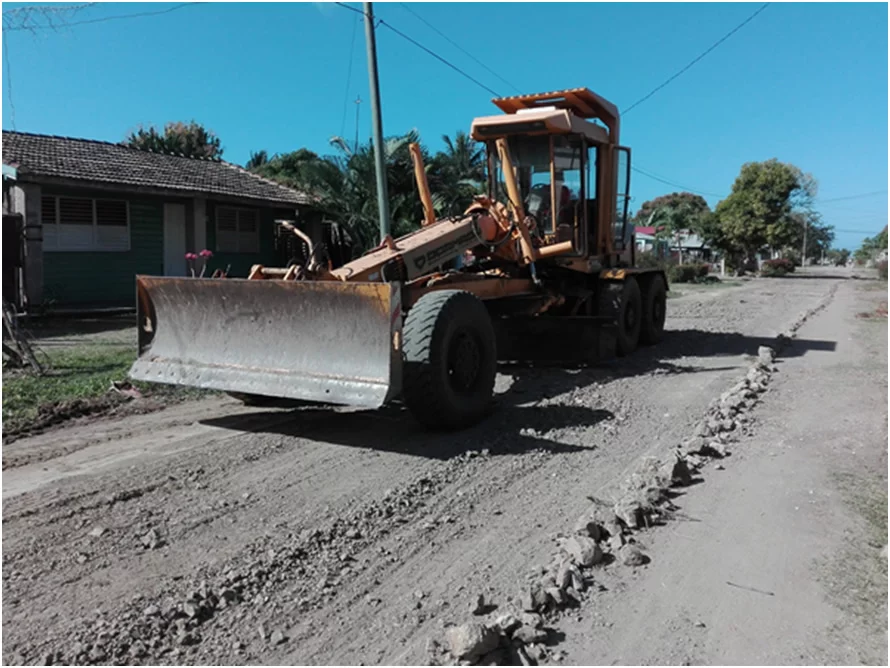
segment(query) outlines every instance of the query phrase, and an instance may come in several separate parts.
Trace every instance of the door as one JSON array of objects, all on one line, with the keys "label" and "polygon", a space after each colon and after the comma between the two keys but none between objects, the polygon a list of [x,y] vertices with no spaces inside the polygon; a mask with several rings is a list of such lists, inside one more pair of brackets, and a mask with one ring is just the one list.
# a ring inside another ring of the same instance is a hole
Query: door
[{"label": "door", "polygon": [[187,276],[187,269],[185,255],[187,251],[186,247],[185,204],[165,203],[164,208],[164,276]]}]

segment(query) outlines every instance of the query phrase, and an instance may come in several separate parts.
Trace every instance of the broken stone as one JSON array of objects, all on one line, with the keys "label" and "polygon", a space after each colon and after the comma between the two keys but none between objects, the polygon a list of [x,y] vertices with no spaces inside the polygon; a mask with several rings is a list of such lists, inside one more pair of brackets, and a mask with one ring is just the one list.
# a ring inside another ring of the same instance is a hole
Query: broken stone
[{"label": "broken stone", "polygon": [[350,529],[346,531],[345,536],[350,539],[357,539],[361,537],[361,533],[358,530],[354,529]]},{"label": "broken stone", "polygon": [[268,636],[268,632],[266,628],[263,624],[259,624],[257,628],[257,632],[261,640],[265,641]]},{"label": "broken stone", "polygon": [[623,535],[619,533],[611,536],[609,540],[609,546],[612,553],[617,554],[621,548],[625,545],[625,539]]},{"label": "broken stone", "polygon": [[512,649],[519,661],[522,666],[529,666],[533,665],[530,658],[527,653],[524,646],[522,642],[514,642],[512,645]]},{"label": "broken stone", "polygon": [[542,587],[538,584],[532,584],[523,590],[520,594],[520,605],[523,611],[533,612],[546,605],[547,597]]},{"label": "broken stone", "polygon": [[182,607],[183,612],[189,617],[193,618],[197,616],[200,608],[198,604],[194,600],[189,600],[184,603]]},{"label": "broken stone", "polygon": [[485,595],[479,594],[475,602],[471,606],[471,613],[474,615],[484,615],[487,607],[484,596]]},{"label": "broken stone", "polygon": [[598,563],[602,560],[603,556],[602,551],[597,543],[591,538],[583,536],[573,536],[568,539],[563,546],[566,551],[579,566],[588,567]]},{"label": "broken stone", "polygon": [[532,644],[540,642],[544,642],[547,638],[547,634],[544,629],[527,626],[522,626],[514,633],[513,638],[527,644]]},{"label": "broken stone", "polygon": [[146,549],[155,549],[161,545],[161,540],[157,531],[153,527],[146,534],[142,536],[141,541],[143,545]]},{"label": "broken stone", "polygon": [[645,524],[643,509],[638,502],[630,498],[625,498],[620,500],[615,504],[614,509],[615,516],[626,526],[632,529],[642,528]]},{"label": "broken stone", "polygon": [[470,659],[480,657],[495,649],[499,643],[499,635],[495,630],[479,623],[471,623],[458,626],[453,626],[446,629],[445,634],[445,642],[451,654],[458,659]]},{"label": "broken stone", "polygon": [[767,346],[760,346],[758,349],[758,360],[762,365],[766,366],[770,366],[775,358],[776,354],[774,350]]},{"label": "broken stone", "polygon": [[270,639],[270,643],[273,645],[278,645],[283,643],[288,639],[281,630],[276,630],[271,633]]},{"label": "broken stone", "polygon": [[619,552],[619,558],[624,565],[633,567],[640,566],[646,563],[646,558],[640,549],[633,545],[627,544]]},{"label": "broken stone", "polygon": [[564,595],[563,590],[558,587],[549,587],[545,589],[545,592],[548,596],[554,603],[558,607],[564,606],[566,601]]},{"label": "broken stone", "polygon": [[92,537],[98,538],[105,534],[107,530],[105,527],[97,526],[90,531],[88,535]]},{"label": "broken stone", "polygon": [[542,627],[543,623],[543,619],[540,614],[527,612],[520,614],[519,618],[522,626],[529,626],[534,628],[538,628]]},{"label": "broken stone", "polygon": [[661,471],[662,476],[673,484],[682,485],[686,485],[690,484],[692,477],[687,463],[684,458],[677,456],[673,462],[667,462],[663,467]]},{"label": "broken stone", "polygon": [[504,634],[508,636],[511,634],[523,624],[513,615],[508,613],[508,614],[498,617],[495,623],[496,627]]}]

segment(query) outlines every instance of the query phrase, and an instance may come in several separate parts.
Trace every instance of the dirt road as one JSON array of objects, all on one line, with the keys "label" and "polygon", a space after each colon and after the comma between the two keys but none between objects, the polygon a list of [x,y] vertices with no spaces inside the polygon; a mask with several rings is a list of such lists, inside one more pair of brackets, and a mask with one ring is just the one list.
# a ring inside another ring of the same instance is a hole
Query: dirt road
[{"label": "dirt road", "polygon": [[[460,434],[434,435],[421,431],[398,407],[382,411],[258,410],[215,399],[175,406],[159,413],[65,429],[5,445],[3,481],[3,653],[6,663],[293,664],[447,663],[452,660],[437,648],[446,626],[517,612],[518,594],[528,572],[546,565],[591,498],[613,499],[642,456],[666,457],[692,434],[713,400],[744,376],[760,345],[769,344],[804,312],[822,306],[784,350],[770,388],[736,432],[742,437],[718,472],[710,462],[687,493],[674,500],[686,519],[634,534],[652,562],[636,569],[617,561],[591,570],[594,586],[573,610],[548,616],[548,647],[537,647],[539,662],[592,663],[772,663],[886,660],[886,561],[878,552],[886,543],[887,323],[857,320],[855,314],[887,294],[861,289],[876,286],[835,272],[690,293],[669,301],[669,333],[664,343],[613,365],[583,370],[504,368],[498,378],[498,406],[487,422]],[[867,482],[884,485],[884,526],[873,528],[877,492],[858,499]],[[867,607],[876,579],[883,577],[883,602]],[[883,614],[883,638],[867,625]],[[473,616],[480,593],[487,603]]]}]

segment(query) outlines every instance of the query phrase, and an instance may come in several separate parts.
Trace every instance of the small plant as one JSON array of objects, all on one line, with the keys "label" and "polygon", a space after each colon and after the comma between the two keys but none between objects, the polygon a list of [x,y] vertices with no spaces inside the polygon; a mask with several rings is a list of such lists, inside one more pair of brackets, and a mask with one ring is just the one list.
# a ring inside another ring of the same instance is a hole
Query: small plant
[{"label": "small plant", "polygon": [[674,265],[668,268],[668,278],[671,283],[689,283],[698,282],[708,274],[709,268],[707,264],[701,263],[683,264]]},{"label": "small plant", "polygon": [[197,254],[188,251],[185,255],[185,259],[187,260],[192,277],[196,277],[195,263],[201,258],[202,262],[200,273],[197,277],[203,277],[207,268],[208,261],[213,257],[213,253],[209,249],[204,249]]},{"label": "small plant", "polygon": [[793,272],[795,268],[793,261],[786,258],[778,258],[764,261],[761,266],[760,273],[762,277],[781,277]]}]

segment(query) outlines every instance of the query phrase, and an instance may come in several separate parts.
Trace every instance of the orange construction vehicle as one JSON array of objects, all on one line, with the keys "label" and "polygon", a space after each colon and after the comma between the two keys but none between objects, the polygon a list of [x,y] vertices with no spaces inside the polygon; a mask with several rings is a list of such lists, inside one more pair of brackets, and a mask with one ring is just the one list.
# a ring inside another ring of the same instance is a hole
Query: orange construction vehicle
[{"label": "orange construction vehicle", "polygon": [[[138,277],[139,356],[130,373],[134,379],[222,390],[245,399],[274,398],[374,407],[400,398],[421,423],[431,428],[460,428],[482,419],[491,404],[497,361],[596,362],[661,340],[664,325],[667,284],[663,271],[635,267],[635,246],[628,218],[630,150],[619,145],[619,113],[614,105],[586,88],[494,99],[503,114],[474,119],[471,136],[488,147],[488,189],[459,217],[437,219],[418,148],[412,147],[417,182],[426,217],[418,230],[395,240],[388,236],[378,247],[337,269],[320,262],[310,242],[309,262],[284,268],[254,266],[247,279]],[[284,222],[292,231],[306,238],[294,225]]]}]

